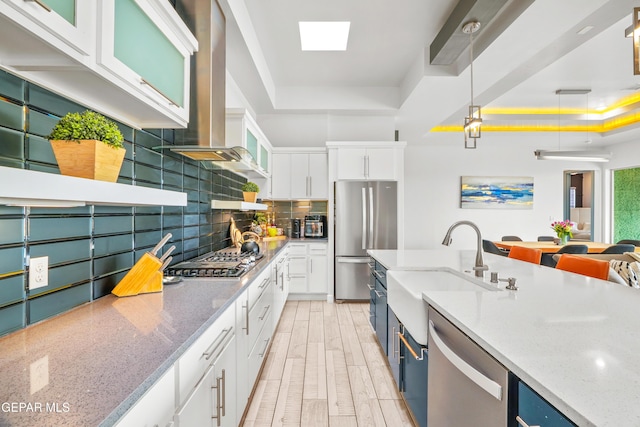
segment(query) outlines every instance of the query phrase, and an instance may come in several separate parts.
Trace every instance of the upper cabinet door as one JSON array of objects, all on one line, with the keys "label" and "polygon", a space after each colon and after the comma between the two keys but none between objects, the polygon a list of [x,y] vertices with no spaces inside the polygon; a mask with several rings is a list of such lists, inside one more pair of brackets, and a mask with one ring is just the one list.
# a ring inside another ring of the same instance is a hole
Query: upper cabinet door
[{"label": "upper cabinet door", "polygon": [[[83,61],[85,57],[94,55],[95,49],[95,36],[96,14],[95,1],[87,0],[41,0],[37,1],[15,0],[0,0],[0,14],[4,15],[30,32],[34,33],[75,59]],[[46,65],[51,60],[50,56],[32,52],[24,51],[25,59],[28,54],[31,59],[32,65]],[[52,62],[47,65],[55,65]]]},{"label": "upper cabinet door", "polygon": [[294,199],[306,198],[310,198],[309,177],[309,156],[305,153],[293,153],[291,156],[291,192],[290,197]]},{"label": "upper cabinet door", "polygon": [[310,190],[310,197],[313,199],[317,199],[326,200],[328,197],[328,166],[327,153],[309,153],[309,174],[310,180],[309,184]]},{"label": "upper cabinet door", "polygon": [[[184,33],[190,34],[183,23],[167,1],[160,2],[148,0],[99,0],[99,36],[98,64],[120,81],[125,88],[171,116],[182,126],[186,126],[189,116],[190,57],[194,50],[185,42]],[[145,123],[145,127],[167,127],[164,123]]]},{"label": "upper cabinet door", "polygon": [[343,180],[361,180],[366,179],[366,149],[362,148],[340,148],[338,151],[338,179]]},{"label": "upper cabinet door", "polygon": [[366,165],[367,179],[372,180],[396,180],[396,157],[397,150],[392,148],[367,148],[366,153]]},{"label": "upper cabinet door", "polygon": [[291,191],[291,154],[287,153],[273,153],[272,158],[272,176],[271,180],[272,192],[272,198],[277,199],[289,199]]}]

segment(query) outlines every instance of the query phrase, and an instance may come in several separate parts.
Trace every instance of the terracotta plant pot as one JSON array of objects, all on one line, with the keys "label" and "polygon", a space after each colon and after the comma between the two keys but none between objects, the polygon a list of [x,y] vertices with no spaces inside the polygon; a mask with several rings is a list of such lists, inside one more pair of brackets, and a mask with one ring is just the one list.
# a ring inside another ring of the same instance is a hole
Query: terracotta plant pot
[{"label": "terracotta plant pot", "polygon": [[123,148],[114,148],[98,140],[82,140],[78,141],[50,140],[61,174],[65,175],[111,182],[116,182],[120,172],[126,150]]},{"label": "terracotta plant pot", "polygon": [[256,192],[243,192],[243,197],[245,202],[257,203],[256,202],[258,193]]}]

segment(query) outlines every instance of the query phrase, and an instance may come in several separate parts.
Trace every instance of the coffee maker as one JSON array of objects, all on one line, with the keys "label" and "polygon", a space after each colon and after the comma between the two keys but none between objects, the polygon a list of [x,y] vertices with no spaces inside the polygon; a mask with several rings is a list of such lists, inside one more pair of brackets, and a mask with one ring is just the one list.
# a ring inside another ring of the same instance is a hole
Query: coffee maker
[{"label": "coffee maker", "polygon": [[302,221],[299,219],[292,219],[291,222],[291,238],[301,238],[302,236]]}]

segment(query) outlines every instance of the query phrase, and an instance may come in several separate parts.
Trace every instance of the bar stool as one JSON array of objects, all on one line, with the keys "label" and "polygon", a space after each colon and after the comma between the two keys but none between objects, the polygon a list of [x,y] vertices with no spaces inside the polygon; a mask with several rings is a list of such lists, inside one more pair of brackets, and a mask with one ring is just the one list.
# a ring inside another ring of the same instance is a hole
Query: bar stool
[{"label": "bar stool", "polygon": [[608,261],[595,259],[568,254],[563,254],[560,258],[556,266],[556,269],[575,273],[604,280],[608,280],[610,266]]},{"label": "bar stool", "polygon": [[502,236],[501,240],[504,241],[522,241],[522,239],[520,237],[511,235],[506,235],[508,236]]},{"label": "bar stool", "polygon": [[510,258],[528,262],[536,264],[540,264],[542,256],[542,251],[539,249],[528,248],[520,246],[514,245],[510,250],[508,257]]}]

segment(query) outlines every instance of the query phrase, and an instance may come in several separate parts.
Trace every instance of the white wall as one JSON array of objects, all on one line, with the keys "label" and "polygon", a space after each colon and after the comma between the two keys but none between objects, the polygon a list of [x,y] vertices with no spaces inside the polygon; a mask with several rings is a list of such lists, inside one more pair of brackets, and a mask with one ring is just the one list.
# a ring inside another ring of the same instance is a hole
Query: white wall
[{"label": "white wall", "polygon": [[[596,183],[601,180],[601,165],[593,163],[536,160],[532,151],[543,146],[540,139],[545,138],[544,134],[529,135],[515,134],[484,134],[475,150],[464,150],[463,145],[463,134],[431,134],[429,143],[420,145],[410,143],[405,152],[405,248],[410,249],[432,248],[439,247],[449,226],[457,220],[470,220],[477,224],[484,239],[499,240],[504,235],[517,235],[526,240],[536,240],[539,235],[553,235],[550,225],[551,221],[563,219],[563,170],[596,170]],[[534,203],[532,210],[460,209],[460,178],[464,176],[532,176],[534,180]],[[462,227],[453,232],[453,248],[475,248],[476,238],[472,228]],[[601,194],[600,187],[596,187],[595,202],[599,206]],[[600,238],[601,229],[595,228],[595,239]],[[597,211],[595,222],[601,217]]]}]

